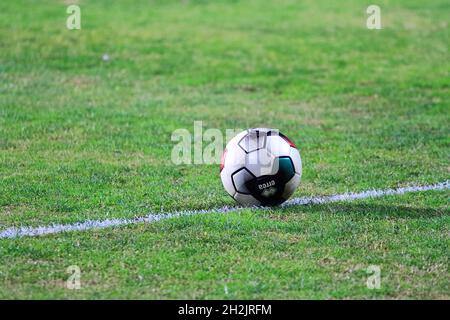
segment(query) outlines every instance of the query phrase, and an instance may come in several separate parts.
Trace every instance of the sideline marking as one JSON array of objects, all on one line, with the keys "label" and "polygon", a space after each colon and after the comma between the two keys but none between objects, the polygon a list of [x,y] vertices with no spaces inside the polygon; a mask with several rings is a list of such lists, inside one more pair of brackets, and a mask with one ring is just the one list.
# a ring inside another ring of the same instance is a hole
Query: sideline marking
[{"label": "sideline marking", "polygon": [[[0,239],[11,239],[28,236],[32,237],[72,231],[83,231],[95,229],[102,229],[111,227],[129,225],[146,222],[150,223],[173,218],[185,216],[189,216],[202,214],[235,212],[244,208],[240,207],[226,206],[220,208],[201,210],[180,211],[171,213],[161,213],[159,214],[151,213],[144,217],[140,217],[131,219],[124,219],[88,220],[81,222],[70,224],[54,224],[49,226],[29,227],[14,227],[5,229],[0,231]],[[450,180],[432,185],[403,187],[394,189],[376,190],[371,190],[355,193],[349,193],[327,196],[299,197],[287,201],[280,207],[287,207],[304,205],[323,204],[344,201],[351,201],[360,199],[373,198],[392,195],[399,195],[407,193],[428,191],[433,190],[443,190],[450,189]]]}]

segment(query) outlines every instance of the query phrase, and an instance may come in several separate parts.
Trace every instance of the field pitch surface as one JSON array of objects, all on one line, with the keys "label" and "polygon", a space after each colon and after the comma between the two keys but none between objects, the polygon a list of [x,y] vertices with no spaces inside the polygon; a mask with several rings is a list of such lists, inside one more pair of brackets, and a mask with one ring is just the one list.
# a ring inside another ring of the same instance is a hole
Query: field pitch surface
[{"label": "field pitch surface", "polygon": [[[0,2],[0,231],[21,226],[34,227],[109,219],[132,219],[152,212],[212,209],[235,205],[221,185],[218,165],[173,165],[171,132],[182,127],[192,132],[194,121],[201,120],[205,128],[232,129],[254,127],[274,127],[289,136],[299,147],[303,162],[303,180],[294,197],[326,195],[438,183],[449,179],[449,145],[449,1],[380,1],[382,30],[367,30],[366,25],[368,2],[354,1],[205,1],[76,1],[81,9],[81,30],[66,29],[68,1],[15,1]],[[228,298],[232,299],[359,298],[449,298],[449,191],[437,190],[353,201],[263,210],[248,209],[222,214],[197,215],[113,228],[0,240],[0,298]],[[69,290],[66,285],[68,267],[75,265],[81,269],[81,290]],[[366,285],[370,265],[380,267],[380,289],[369,289]]]}]

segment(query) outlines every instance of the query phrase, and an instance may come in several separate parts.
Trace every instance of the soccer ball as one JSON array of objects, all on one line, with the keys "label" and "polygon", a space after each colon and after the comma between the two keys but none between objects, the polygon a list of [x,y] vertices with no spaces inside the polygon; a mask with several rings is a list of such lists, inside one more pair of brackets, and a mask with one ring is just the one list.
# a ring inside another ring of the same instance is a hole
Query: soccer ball
[{"label": "soccer ball", "polygon": [[288,138],[277,130],[264,128],[256,128],[243,131],[230,140],[223,152],[220,169],[221,180],[226,191],[239,203],[244,206],[273,206],[281,204],[291,196],[300,183],[302,168],[300,154],[294,143]]}]

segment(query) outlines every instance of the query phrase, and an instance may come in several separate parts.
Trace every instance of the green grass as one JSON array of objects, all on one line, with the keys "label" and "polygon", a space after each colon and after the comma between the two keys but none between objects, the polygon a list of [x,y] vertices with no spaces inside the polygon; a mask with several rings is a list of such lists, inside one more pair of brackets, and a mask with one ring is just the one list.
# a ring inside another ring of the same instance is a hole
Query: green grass
[{"label": "green grass", "polygon": [[[304,168],[302,183],[295,196],[325,194],[439,182],[449,179],[450,122],[448,1],[380,1],[383,30],[367,30],[365,9],[373,2],[349,1],[293,1],[232,0],[208,1],[79,1],[82,13],[82,30],[72,31],[65,29],[65,1],[20,1],[0,2],[0,230],[12,226],[35,226],[105,218],[142,216],[151,211],[213,208],[234,203],[221,186],[217,165],[173,165],[170,160],[173,143],[170,139],[173,130],[184,127],[192,132],[194,120],[202,120],[206,128],[276,127],[294,140],[301,150]],[[440,191],[348,203],[183,218],[157,223],[104,230],[0,241],[0,298],[449,298],[449,191]],[[65,289],[66,267],[78,264],[82,271],[82,289],[77,291]],[[366,289],[366,268],[373,263],[381,267],[382,284],[379,290]],[[105,52],[111,56],[109,63],[101,60]]]}]

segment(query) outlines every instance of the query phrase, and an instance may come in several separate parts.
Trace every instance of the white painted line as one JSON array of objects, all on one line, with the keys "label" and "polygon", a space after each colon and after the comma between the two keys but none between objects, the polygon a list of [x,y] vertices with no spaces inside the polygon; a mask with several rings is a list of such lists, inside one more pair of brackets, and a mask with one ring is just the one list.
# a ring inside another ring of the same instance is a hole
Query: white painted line
[{"label": "white painted line", "polygon": [[295,198],[286,202],[284,206],[300,205],[315,204],[321,204],[342,201],[349,201],[368,198],[372,198],[393,195],[399,195],[407,193],[428,191],[431,190],[441,190],[450,189],[450,179],[444,182],[431,185],[402,187],[394,189],[376,190],[371,190],[355,193],[348,193],[337,195],[328,196],[310,197],[305,197]]},{"label": "white painted line", "polygon": [[[204,214],[234,212],[242,209],[242,207],[227,207],[204,210],[181,211],[170,213],[152,213],[146,216],[132,219],[87,220],[87,221],[70,224],[54,224],[49,226],[8,228],[0,231],[0,239],[12,239],[27,236],[32,236],[30,237],[73,231],[82,231],[128,225],[147,222],[148,223],[156,222],[162,220],[185,216]],[[428,191],[431,190],[443,190],[450,189],[450,179],[444,182],[432,185],[404,187],[394,189],[376,190],[372,190],[355,193],[348,193],[337,195],[294,198],[284,203],[281,207],[287,207],[303,205],[323,204],[342,201],[348,201],[394,195],[399,195],[407,193]]]}]

